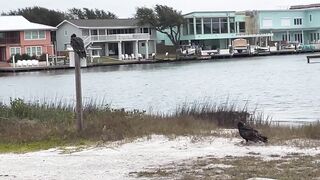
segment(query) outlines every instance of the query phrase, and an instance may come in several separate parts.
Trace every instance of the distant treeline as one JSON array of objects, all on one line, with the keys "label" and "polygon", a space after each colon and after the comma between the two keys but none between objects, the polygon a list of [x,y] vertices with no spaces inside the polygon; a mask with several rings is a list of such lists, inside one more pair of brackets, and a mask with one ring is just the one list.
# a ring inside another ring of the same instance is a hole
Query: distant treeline
[{"label": "distant treeline", "polygon": [[32,22],[37,23],[43,24],[51,26],[56,26],[61,22],[66,19],[114,19],[118,17],[114,14],[114,13],[100,9],[76,8],[69,9],[65,12],[61,11],[53,10],[41,7],[36,6],[34,7],[28,7],[21,9],[13,10],[9,10],[11,11],[1,13],[1,15],[21,15],[27,19]]}]

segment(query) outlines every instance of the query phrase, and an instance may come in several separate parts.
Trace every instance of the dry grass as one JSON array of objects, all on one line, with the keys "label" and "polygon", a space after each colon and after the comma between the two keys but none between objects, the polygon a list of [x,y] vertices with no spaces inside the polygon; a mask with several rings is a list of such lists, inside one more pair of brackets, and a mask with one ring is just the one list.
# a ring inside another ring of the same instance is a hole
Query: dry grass
[{"label": "dry grass", "polygon": [[26,149],[32,144],[30,148],[32,151],[37,145],[39,149],[44,149],[56,146],[80,144],[87,141],[114,141],[121,140],[125,138],[137,138],[153,134],[176,135],[210,134],[211,130],[216,128],[215,124],[205,121],[197,121],[191,117],[165,117],[148,115],[143,112],[137,110],[129,111],[122,109],[113,109],[108,106],[98,106],[89,103],[84,108],[84,116],[85,128],[80,134],[76,130],[74,124],[75,115],[72,107],[61,103],[41,104],[35,103],[29,104],[20,99],[12,100],[10,105],[0,105],[0,152],[13,150]]},{"label": "dry grass", "polygon": [[232,179],[239,180],[258,177],[288,180],[295,179],[309,179],[311,180],[320,177],[320,173],[319,164],[320,156],[313,157],[309,156],[297,156],[291,155],[287,157],[275,160],[266,161],[256,157],[227,157],[219,159],[211,156],[205,157],[200,157],[195,160],[189,160],[181,162],[164,165],[159,167],[149,168],[149,170],[138,172],[129,173],[133,176],[152,179],[186,179],[190,180],[203,179]]},{"label": "dry grass", "polygon": [[238,121],[246,121],[260,130],[270,138],[272,143],[298,138],[315,139],[320,139],[320,123],[311,125],[293,128],[277,126],[271,127],[268,119],[254,113],[249,114],[246,108],[237,108],[236,105],[228,103],[219,104],[205,103],[192,103],[193,105],[185,104],[177,108],[176,113],[169,115],[149,115],[138,110],[126,111],[123,109],[113,109],[108,106],[97,105],[96,103],[92,102],[87,103],[84,108],[84,116],[85,128],[83,132],[79,133],[75,130],[74,122],[75,116],[73,107],[60,102],[56,103],[27,103],[20,99],[13,99],[9,105],[0,104],[0,152],[17,151],[23,151],[45,149],[57,146],[85,144],[89,142],[106,141],[114,141],[121,140],[126,138],[131,139],[156,134],[175,136],[186,135],[215,135],[211,132],[218,127],[229,128],[235,128]]},{"label": "dry grass", "polygon": [[319,140],[320,138],[320,122],[314,122],[316,123],[312,123],[298,126],[291,126],[293,127],[287,126],[282,126],[278,124],[268,125],[258,125],[257,127],[260,131],[271,139],[271,142],[283,142],[289,140],[300,139]]}]

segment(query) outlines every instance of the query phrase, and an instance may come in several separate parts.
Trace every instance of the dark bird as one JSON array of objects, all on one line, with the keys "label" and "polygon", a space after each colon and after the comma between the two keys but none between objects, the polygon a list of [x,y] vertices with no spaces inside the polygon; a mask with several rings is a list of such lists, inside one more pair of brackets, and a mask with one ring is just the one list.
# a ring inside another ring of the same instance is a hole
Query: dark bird
[{"label": "dark bird", "polygon": [[75,53],[77,53],[80,59],[85,58],[86,58],[86,54],[83,40],[79,37],[78,37],[74,34],[71,35],[71,39],[70,43]]},{"label": "dark bird", "polygon": [[258,142],[260,141],[266,143],[268,142],[268,138],[262,135],[256,130],[246,125],[242,122],[241,121],[237,124],[239,132],[239,133],[242,138],[246,140],[246,143],[248,143],[248,141]]}]

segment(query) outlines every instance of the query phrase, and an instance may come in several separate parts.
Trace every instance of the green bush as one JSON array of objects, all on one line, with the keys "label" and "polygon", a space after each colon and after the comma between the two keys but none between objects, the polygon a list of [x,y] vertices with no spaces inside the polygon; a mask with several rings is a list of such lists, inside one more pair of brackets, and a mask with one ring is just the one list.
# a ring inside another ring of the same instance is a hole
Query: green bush
[{"label": "green bush", "polygon": [[32,61],[33,59],[37,59],[37,56],[36,55],[32,55],[31,57]]},{"label": "green bush", "polygon": [[43,53],[43,55],[42,53],[38,60],[41,61],[46,61],[46,54]]},{"label": "green bush", "polygon": [[17,98],[19,99],[10,99],[10,103],[11,109],[14,115],[19,118],[25,118],[27,111],[28,113],[30,109],[30,105],[29,107],[28,104],[25,103],[23,99]]},{"label": "green bush", "polygon": [[22,60],[30,60],[31,59],[30,55],[29,55],[25,53],[26,54],[22,54],[21,57]]},{"label": "green bush", "polygon": [[13,54],[10,58],[10,62],[13,62],[13,56],[15,57],[15,62],[17,62],[17,61],[22,59],[21,55],[19,54],[15,54],[14,56]]}]

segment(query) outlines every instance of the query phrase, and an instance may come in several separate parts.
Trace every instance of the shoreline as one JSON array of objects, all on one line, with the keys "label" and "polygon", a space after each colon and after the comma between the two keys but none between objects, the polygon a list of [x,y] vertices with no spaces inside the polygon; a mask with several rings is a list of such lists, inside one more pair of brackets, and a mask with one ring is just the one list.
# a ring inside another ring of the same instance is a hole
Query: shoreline
[{"label": "shoreline", "polygon": [[[279,178],[287,175],[285,173],[303,177],[301,173],[301,168],[308,165],[315,164],[310,169],[313,173],[309,176],[316,176],[320,171],[317,167],[320,161],[320,150],[313,147],[297,147],[290,145],[269,145],[257,144],[243,145],[240,138],[227,138],[211,136],[202,137],[194,136],[179,136],[171,138],[160,135],[152,135],[128,142],[122,141],[104,144],[97,146],[91,146],[81,149],[74,147],[68,147],[61,149],[52,149],[22,154],[0,154],[0,158],[3,163],[0,163],[0,177],[4,176],[8,178],[29,179],[59,179],[68,177],[68,179],[93,179],[97,178],[118,179],[159,178],[168,178],[179,177],[182,179],[189,177],[204,178],[208,176],[220,179],[223,177],[236,178],[248,178],[248,176],[258,177]],[[269,167],[270,169],[264,173],[260,171],[266,167],[257,168],[253,168],[255,163],[270,165],[277,164],[280,166]],[[288,172],[286,170],[289,166],[299,160],[299,164]],[[234,176],[233,171],[242,172],[239,176]],[[254,163],[253,166],[243,166],[243,163],[248,164]],[[310,163],[309,159],[314,159]],[[309,169],[304,169],[306,173]],[[274,171],[278,173],[268,173]]]},{"label": "shoreline", "polygon": [[[265,54],[245,54],[223,55],[217,55],[209,57],[182,57],[179,59],[173,59],[173,60],[168,58],[168,60],[163,59],[147,60],[137,61],[139,60],[129,60],[116,62],[108,63],[97,63],[89,64],[84,68],[89,68],[105,66],[119,66],[124,65],[143,64],[147,64],[168,63],[182,62],[199,61],[213,61],[221,59],[223,59],[244,58],[245,57],[250,58],[262,56],[277,56],[286,55],[307,54],[314,54],[320,52],[320,51],[280,51],[276,52],[272,52]],[[14,73],[23,72],[44,71],[53,70],[70,69],[74,69],[74,67],[70,67],[67,65],[58,65],[56,66],[51,66],[23,67],[15,67],[17,68],[9,67],[0,67],[0,73]],[[306,63],[307,61],[307,56],[306,58]]]}]

